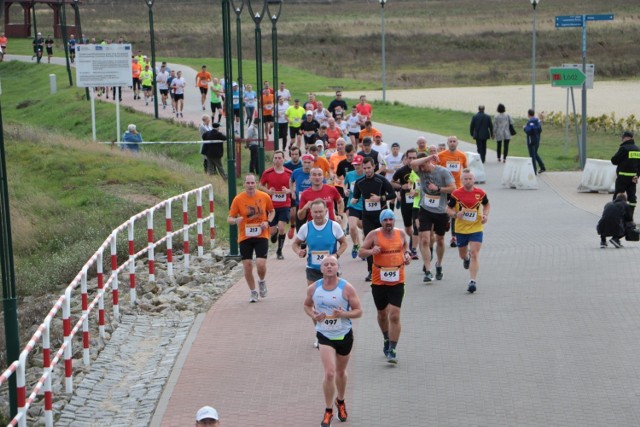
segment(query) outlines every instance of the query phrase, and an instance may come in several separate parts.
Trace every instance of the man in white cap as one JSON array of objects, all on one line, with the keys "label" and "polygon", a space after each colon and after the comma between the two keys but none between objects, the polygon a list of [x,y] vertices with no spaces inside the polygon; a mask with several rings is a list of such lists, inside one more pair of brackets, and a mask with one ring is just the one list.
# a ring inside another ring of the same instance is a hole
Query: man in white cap
[{"label": "man in white cap", "polygon": [[218,426],[220,425],[219,416],[217,410],[209,406],[204,406],[197,411],[196,416],[196,427],[209,425]]},{"label": "man in white cap", "polygon": [[359,257],[373,257],[372,283],[371,287],[373,299],[377,309],[377,318],[384,340],[383,352],[387,359],[388,363],[397,364],[396,348],[401,331],[400,316],[400,311],[404,293],[405,275],[404,266],[410,264],[411,256],[404,230],[395,228],[395,216],[393,211],[385,208],[380,214],[380,222],[382,226],[370,232],[366,237],[359,251]]}]

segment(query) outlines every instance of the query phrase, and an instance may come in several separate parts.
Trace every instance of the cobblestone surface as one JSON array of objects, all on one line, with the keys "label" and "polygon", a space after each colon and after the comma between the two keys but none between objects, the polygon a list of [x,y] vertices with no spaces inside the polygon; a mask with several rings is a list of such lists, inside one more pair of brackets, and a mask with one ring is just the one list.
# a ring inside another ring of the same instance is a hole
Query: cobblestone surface
[{"label": "cobblestone surface", "polygon": [[87,426],[96,425],[96,420],[100,420],[100,424],[111,425],[147,426],[156,407],[156,403],[171,372],[175,358],[181,349],[194,320],[194,313],[182,315],[178,314],[173,316],[166,314],[162,316],[144,314],[132,315],[124,315],[120,324],[107,345],[77,388],[73,397],[65,407],[56,425],[63,426]]}]

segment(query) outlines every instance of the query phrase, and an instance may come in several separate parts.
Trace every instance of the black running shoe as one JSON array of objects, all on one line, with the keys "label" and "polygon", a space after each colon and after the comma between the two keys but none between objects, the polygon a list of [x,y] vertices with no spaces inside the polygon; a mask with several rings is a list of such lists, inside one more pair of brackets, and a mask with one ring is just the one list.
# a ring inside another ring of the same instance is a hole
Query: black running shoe
[{"label": "black running shoe", "polygon": [[365,279],[366,282],[371,282],[372,280],[372,274],[373,273],[369,272]]},{"label": "black running shoe", "polygon": [[440,266],[436,264],[435,270],[436,268],[436,274],[435,276],[436,280],[442,280],[443,276],[443,271],[442,266]]},{"label": "black running shoe", "polygon": [[271,235],[270,239],[271,243],[276,243],[278,236],[278,232],[276,231],[275,233],[271,234]]},{"label": "black running shoe", "polygon": [[464,269],[469,269],[470,265],[470,258],[468,255],[463,261],[463,265]]},{"label": "black running shoe", "polygon": [[425,275],[424,276],[423,282],[432,282],[433,280],[432,274],[431,271],[426,271]]},{"label": "black running shoe", "polygon": [[477,290],[476,283],[474,280],[471,280],[468,285],[468,287],[467,292],[468,292],[472,294]]}]

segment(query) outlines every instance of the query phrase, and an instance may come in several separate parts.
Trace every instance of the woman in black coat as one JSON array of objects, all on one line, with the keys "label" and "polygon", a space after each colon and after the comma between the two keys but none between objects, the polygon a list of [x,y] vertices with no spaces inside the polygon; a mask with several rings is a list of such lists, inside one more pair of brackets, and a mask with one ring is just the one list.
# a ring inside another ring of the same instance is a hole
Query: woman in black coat
[{"label": "woman in black coat", "polygon": [[222,164],[222,159],[224,152],[224,144],[226,141],[226,135],[223,134],[218,130],[219,124],[216,123],[212,125],[213,129],[204,133],[202,136],[202,140],[207,141],[215,141],[213,142],[203,144],[201,153],[207,157],[207,174],[214,175],[218,172],[222,178],[226,180],[227,177]]}]

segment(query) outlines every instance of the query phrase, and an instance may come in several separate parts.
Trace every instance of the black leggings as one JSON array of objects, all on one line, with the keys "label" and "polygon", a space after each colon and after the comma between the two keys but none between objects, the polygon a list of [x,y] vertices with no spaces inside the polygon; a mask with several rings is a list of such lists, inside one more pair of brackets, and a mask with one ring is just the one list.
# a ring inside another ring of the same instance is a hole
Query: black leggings
[{"label": "black leggings", "polygon": [[[503,159],[507,160],[506,159],[508,155],[509,144],[510,140],[506,139],[508,140],[504,140],[504,152]],[[497,157],[499,161],[501,157],[502,145],[502,141],[497,141]]]}]

